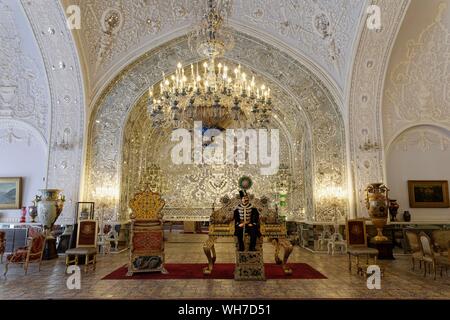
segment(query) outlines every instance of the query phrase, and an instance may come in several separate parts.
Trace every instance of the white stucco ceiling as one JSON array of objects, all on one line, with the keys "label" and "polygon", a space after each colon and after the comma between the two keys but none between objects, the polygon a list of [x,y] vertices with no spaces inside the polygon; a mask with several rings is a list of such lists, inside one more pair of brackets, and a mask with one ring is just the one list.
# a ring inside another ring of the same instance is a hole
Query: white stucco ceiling
[{"label": "white stucco ceiling", "polygon": [[[347,78],[351,68],[354,48],[366,8],[367,0],[330,0],[326,1],[308,0],[235,0],[229,26],[275,44],[311,63],[325,74],[341,93],[345,91]],[[116,72],[125,66],[144,51],[157,46],[173,38],[191,31],[194,21],[192,9],[196,1],[186,0],[120,0],[116,1],[110,0],[101,1],[91,0],[61,0],[63,6],[78,4],[81,10],[81,29],[73,31],[83,63],[87,85],[87,96],[94,97]],[[102,22],[111,10],[119,10],[121,18],[121,25],[114,34],[108,35],[103,31]]]}]

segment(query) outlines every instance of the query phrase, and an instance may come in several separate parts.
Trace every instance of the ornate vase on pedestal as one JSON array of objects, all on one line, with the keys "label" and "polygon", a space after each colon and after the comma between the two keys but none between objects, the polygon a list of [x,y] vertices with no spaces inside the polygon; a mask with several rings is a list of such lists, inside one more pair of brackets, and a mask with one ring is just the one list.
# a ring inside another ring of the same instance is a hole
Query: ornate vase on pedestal
[{"label": "ornate vase on pedestal", "polygon": [[63,209],[65,199],[63,195],[60,194],[62,190],[54,189],[42,189],[38,191],[41,193],[41,196],[36,196],[35,201],[37,204],[37,211],[40,223],[42,223],[46,237],[46,246],[44,252],[44,259],[52,259],[57,257],[56,244],[56,240],[51,233],[54,224],[57,219],[61,213]]},{"label": "ornate vase on pedestal", "polygon": [[382,183],[371,183],[366,189],[366,206],[372,221],[377,230],[377,234],[372,240],[375,242],[382,242],[388,240],[382,233],[383,227],[387,224],[388,210],[389,204],[388,193],[389,189]]},{"label": "ornate vase on pedestal", "polygon": [[34,204],[33,206],[29,206],[28,209],[29,215],[31,218],[31,223],[36,223],[36,218],[38,214],[37,213],[37,208]]},{"label": "ornate vase on pedestal", "polygon": [[391,219],[391,221],[397,221],[396,217],[398,212],[399,206],[399,205],[395,199],[390,199],[389,202],[389,211]]}]

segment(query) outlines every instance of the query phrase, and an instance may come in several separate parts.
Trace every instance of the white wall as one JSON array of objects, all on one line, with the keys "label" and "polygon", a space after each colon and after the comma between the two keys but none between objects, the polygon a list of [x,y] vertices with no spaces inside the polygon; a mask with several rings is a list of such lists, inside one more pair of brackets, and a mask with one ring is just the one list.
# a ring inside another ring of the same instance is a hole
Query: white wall
[{"label": "white wall", "polygon": [[405,131],[396,138],[389,148],[386,159],[387,180],[387,184],[390,189],[390,198],[397,199],[400,206],[398,216],[399,220],[403,220],[403,211],[409,210],[411,214],[411,220],[443,220],[450,221],[450,208],[409,208],[409,202],[407,180],[450,180],[450,131],[437,127],[424,125],[411,128]]},{"label": "white wall", "polygon": [[[37,190],[45,187],[45,183],[47,160],[46,147],[29,133],[15,128],[12,132],[13,136],[11,139],[0,139],[0,177],[22,177],[22,185],[23,189],[22,196],[22,206],[29,206],[37,193]],[[0,209],[0,221],[5,222],[19,222],[22,210],[6,210]],[[27,221],[30,221],[30,217],[27,214]]]}]

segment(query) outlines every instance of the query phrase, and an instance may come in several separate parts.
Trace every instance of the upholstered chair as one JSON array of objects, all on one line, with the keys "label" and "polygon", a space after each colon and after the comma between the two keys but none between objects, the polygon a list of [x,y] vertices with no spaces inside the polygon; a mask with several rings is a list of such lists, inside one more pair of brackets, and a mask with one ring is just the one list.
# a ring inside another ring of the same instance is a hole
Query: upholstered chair
[{"label": "upholstered chair", "polygon": [[42,258],[45,246],[45,236],[41,232],[31,228],[29,231],[28,243],[26,247],[17,248],[13,253],[7,256],[7,261],[5,267],[4,275],[6,276],[8,270],[9,264],[18,264],[23,265],[24,270],[26,276],[30,262],[31,263],[38,263],[39,267],[39,272],[41,266]]},{"label": "upholstered chair", "polygon": [[95,271],[96,264],[97,246],[98,226],[98,220],[93,219],[78,220],[77,241],[76,248],[69,249],[65,251],[66,257],[66,268],[72,264],[78,265],[79,261],[79,257],[84,258],[84,270],[86,273],[91,265]]},{"label": "upholstered chair", "polygon": [[419,237],[417,233],[413,231],[405,231],[405,235],[408,242],[408,244],[411,250],[412,268],[413,271],[415,268],[415,260],[419,261],[419,267],[422,268],[423,255],[420,244],[419,239]]},{"label": "upholstered chair", "polygon": [[450,230],[434,230],[432,233],[432,243],[434,248],[436,252],[442,253],[444,255],[448,252],[450,240]]},{"label": "upholstered chair", "polygon": [[426,274],[427,270],[426,266],[428,265],[430,271],[432,266],[434,274],[434,279],[436,279],[437,266],[441,266],[441,271],[440,273],[442,277],[442,270],[444,266],[446,268],[450,265],[448,256],[441,255],[437,252],[434,251],[430,237],[426,233],[422,232],[419,235],[420,244],[423,255],[423,259],[425,263],[424,277]]}]

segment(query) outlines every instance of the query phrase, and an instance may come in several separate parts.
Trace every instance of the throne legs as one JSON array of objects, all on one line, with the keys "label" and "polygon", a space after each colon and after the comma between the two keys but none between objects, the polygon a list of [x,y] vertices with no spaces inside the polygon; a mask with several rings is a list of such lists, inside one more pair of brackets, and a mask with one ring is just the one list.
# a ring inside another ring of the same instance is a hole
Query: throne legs
[{"label": "throne legs", "polygon": [[[289,240],[288,240],[284,238],[273,238],[272,240],[272,244],[275,248],[275,256],[274,256],[276,264],[281,264],[285,275],[289,275],[292,274],[292,269],[287,266],[287,261],[293,249],[293,247]],[[284,250],[283,260],[279,256],[280,250],[282,247]]]},{"label": "throne legs", "polygon": [[216,237],[209,237],[207,241],[203,244],[203,249],[208,261],[208,266],[203,269],[203,273],[206,275],[212,274],[211,273],[213,269],[213,266],[216,260],[216,255],[214,243],[216,239]]}]

